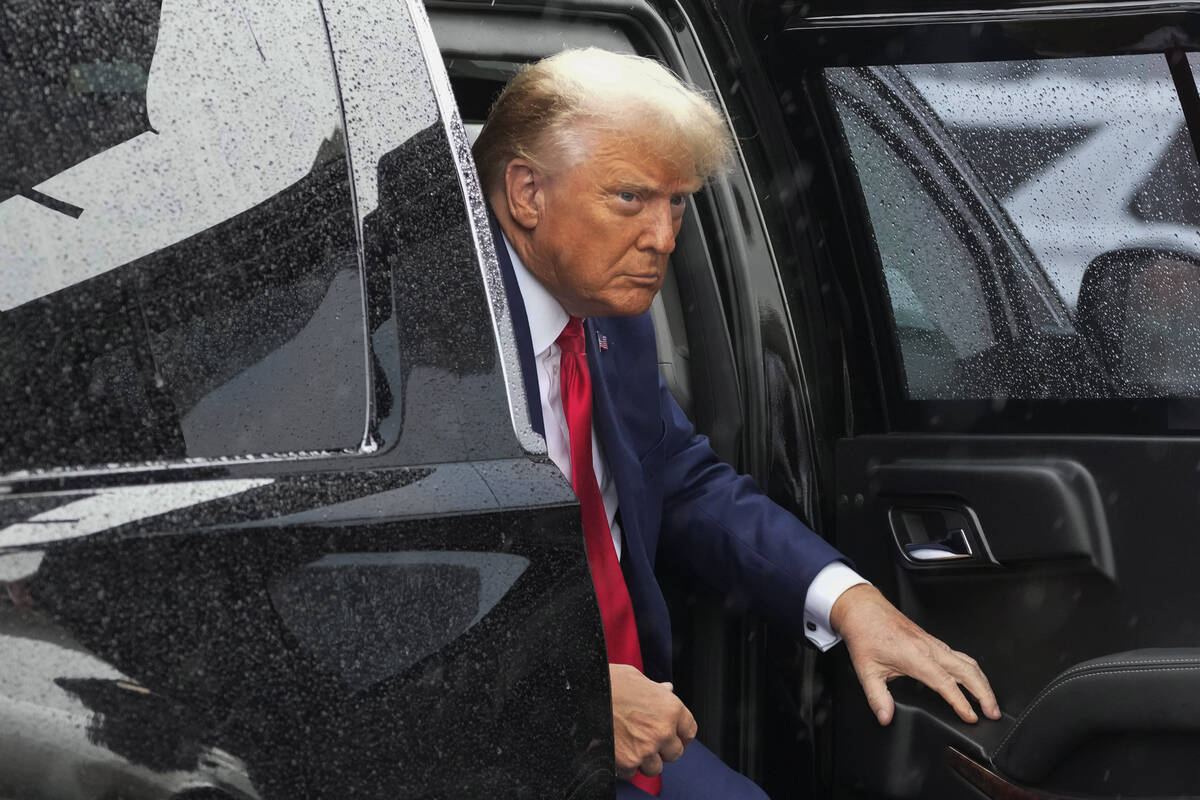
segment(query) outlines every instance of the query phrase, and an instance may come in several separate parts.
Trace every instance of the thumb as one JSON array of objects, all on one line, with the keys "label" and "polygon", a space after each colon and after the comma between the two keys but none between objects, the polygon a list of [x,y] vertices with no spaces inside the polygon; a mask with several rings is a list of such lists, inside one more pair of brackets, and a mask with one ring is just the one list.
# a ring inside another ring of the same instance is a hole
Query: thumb
[{"label": "thumb", "polygon": [[881,676],[870,676],[862,678],[862,683],[868,704],[881,726],[887,726],[892,720],[894,713],[894,699],[886,687],[886,683]]},{"label": "thumb", "polygon": [[669,691],[673,692],[673,684],[670,682],[659,682],[659,685],[665,687]]}]

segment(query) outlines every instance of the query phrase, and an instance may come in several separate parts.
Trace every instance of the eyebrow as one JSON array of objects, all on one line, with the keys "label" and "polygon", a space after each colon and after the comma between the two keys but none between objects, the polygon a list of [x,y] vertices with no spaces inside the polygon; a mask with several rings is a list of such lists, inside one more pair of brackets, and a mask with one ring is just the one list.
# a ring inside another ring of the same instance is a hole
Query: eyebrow
[{"label": "eyebrow", "polygon": [[619,179],[615,179],[608,184],[608,188],[615,191],[633,191],[644,194],[653,193],[658,193],[670,195],[688,195],[693,194],[699,189],[694,189],[682,187],[675,191],[660,191],[658,188],[635,179],[625,180]]}]

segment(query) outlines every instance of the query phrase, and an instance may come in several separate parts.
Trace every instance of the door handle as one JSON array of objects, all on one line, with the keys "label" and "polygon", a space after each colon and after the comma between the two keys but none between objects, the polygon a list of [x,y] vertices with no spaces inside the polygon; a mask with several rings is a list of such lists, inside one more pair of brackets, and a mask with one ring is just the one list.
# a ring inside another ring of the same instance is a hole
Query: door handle
[{"label": "door handle", "polygon": [[971,559],[974,555],[965,531],[961,528],[949,532],[946,536],[936,541],[922,542],[910,542],[902,545],[903,554],[911,560],[924,563]]},{"label": "door handle", "polygon": [[923,505],[893,506],[889,511],[889,518],[895,543],[905,563],[913,566],[930,567],[943,564],[948,567],[962,563],[990,562],[975,516],[968,507]]}]

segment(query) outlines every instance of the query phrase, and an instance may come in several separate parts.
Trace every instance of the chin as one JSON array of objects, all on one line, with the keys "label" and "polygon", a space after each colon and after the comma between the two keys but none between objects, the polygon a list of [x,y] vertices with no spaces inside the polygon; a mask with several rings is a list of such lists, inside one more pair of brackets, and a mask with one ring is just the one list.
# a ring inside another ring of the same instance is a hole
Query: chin
[{"label": "chin", "polygon": [[589,313],[585,315],[576,314],[577,316],[598,317],[628,317],[640,315],[648,311],[661,286],[661,280],[655,286],[621,287],[621,289],[602,292],[592,295],[587,304]]},{"label": "chin", "polygon": [[640,315],[649,310],[657,293],[657,289],[653,291],[640,292],[635,295],[623,297],[620,301],[609,304],[607,312],[602,316],[621,316],[628,317]]}]

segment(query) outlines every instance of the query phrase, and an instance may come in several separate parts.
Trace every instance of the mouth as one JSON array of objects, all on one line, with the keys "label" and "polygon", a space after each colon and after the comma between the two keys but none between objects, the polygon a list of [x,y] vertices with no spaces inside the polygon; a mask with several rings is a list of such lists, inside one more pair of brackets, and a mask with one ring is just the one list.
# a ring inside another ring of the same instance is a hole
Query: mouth
[{"label": "mouth", "polygon": [[656,288],[660,285],[662,278],[656,271],[652,273],[645,273],[637,274],[631,273],[626,275],[627,280],[636,286],[642,288]]}]

